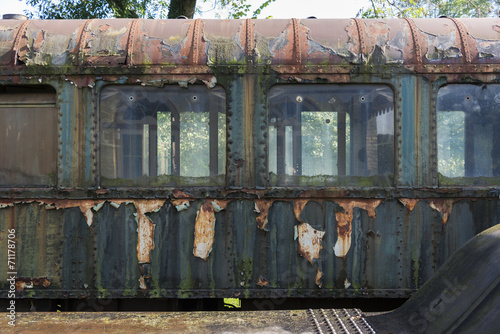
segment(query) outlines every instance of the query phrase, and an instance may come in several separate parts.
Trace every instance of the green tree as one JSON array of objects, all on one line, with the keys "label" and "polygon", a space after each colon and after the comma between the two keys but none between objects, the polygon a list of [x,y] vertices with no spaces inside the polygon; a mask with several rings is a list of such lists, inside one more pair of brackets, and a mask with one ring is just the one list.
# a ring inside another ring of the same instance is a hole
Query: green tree
[{"label": "green tree", "polygon": [[455,17],[483,17],[492,16],[497,17],[500,9],[500,0],[370,0],[370,6],[363,8],[358,12],[357,17],[364,18],[376,18],[405,17],[420,18],[427,17],[434,18],[442,16]]},{"label": "green tree", "polygon": [[[197,0],[26,0],[27,4],[35,8],[35,11],[27,14],[29,18],[52,19],[79,19],[102,18],[175,18],[181,16],[192,18],[197,10],[196,8]],[[213,3],[213,10],[224,11],[228,13],[228,18],[257,17],[265,7],[277,0],[263,0],[262,4],[256,9],[252,11],[251,5],[247,4],[247,0],[202,0],[203,3]]]}]

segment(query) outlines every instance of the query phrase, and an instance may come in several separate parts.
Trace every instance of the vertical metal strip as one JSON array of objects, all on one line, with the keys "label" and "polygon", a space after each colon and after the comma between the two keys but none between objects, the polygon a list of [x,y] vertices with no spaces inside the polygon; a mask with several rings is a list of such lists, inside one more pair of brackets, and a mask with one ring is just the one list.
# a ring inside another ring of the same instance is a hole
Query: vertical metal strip
[{"label": "vertical metal strip", "polygon": [[90,23],[94,20],[90,19],[85,22],[85,23],[82,28],[79,35],[78,44],[77,56],[78,60],[78,65],[83,65],[84,61],[84,50],[87,40],[84,36]]},{"label": "vertical metal strip", "polygon": [[133,53],[135,42],[136,41],[138,32],[137,32],[139,24],[138,24],[141,19],[137,19],[133,20],[130,29],[127,44],[127,57],[125,63],[129,66],[130,66],[134,65],[133,58]]},{"label": "vertical metal strip", "polygon": [[14,40],[14,46],[13,51],[14,51],[13,55],[14,57],[13,62],[15,66],[18,65],[18,53],[20,46],[20,45],[22,38],[27,30],[28,26],[32,21],[29,20],[22,23],[17,32],[16,36]]},{"label": "vertical metal strip", "polygon": [[465,57],[464,63],[467,64],[471,64],[472,59],[471,54],[471,53],[467,39],[467,30],[461,21],[458,20],[454,18],[450,18],[448,19],[452,20],[457,28],[461,42],[462,50]]},{"label": "vertical metal strip", "polygon": [[246,19],[245,23],[245,27],[246,33],[245,32],[246,37],[245,46],[245,54],[250,56],[253,52],[255,47],[255,37],[254,33],[255,29],[252,19]]},{"label": "vertical metal strip", "polygon": [[192,60],[194,65],[198,65],[199,59],[199,41],[201,33],[200,29],[201,25],[201,19],[196,19],[194,23],[193,33],[193,37],[192,48],[193,56]]},{"label": "vertical metal strip", "polygon": [[293,59],[295,64],[301,64],[301,47],[300,42],[299,25],[300,23],[298,19],[292,19],[293,31],[294,36],[293,37],[294,44],[293,47],[293,53],[294,51]]},{"label": "vertical metal strip", "polygon": [[415,55],[417,67],[420,67],[422,64],[422,57],[421,48],[418,40],[417,33],[417,28],[413,20],[408,18],[404,18],[404,19],[408,24],[411,32],[412,38],[414,45]]},{"label": "vertical metal strip", "polygon": [[365,61],[365,54],[367,54],[365,39],[364,40],[365,33],[363,27],[363,25],[362,20],[358,19],[355,18],[354,20],[358,31],[358,35],[360,44],[360,48],[361,62],[364,63]]}]

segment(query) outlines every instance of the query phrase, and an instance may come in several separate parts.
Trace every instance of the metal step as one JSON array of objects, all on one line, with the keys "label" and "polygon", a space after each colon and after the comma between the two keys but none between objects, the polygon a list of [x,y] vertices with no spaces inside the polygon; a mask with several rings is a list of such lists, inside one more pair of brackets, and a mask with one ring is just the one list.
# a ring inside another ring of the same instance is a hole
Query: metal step
[{"label": "metal step", "polygon": [[311,321],[315,328],[315,332],[319,334],[325,334],[329,333],[336,334],[342,333],[359,334],[372,334],[377,333],[374,329],[368,322],[363,315],[358,309],[315,309],[317,310],[309,309],[308,314]]}]

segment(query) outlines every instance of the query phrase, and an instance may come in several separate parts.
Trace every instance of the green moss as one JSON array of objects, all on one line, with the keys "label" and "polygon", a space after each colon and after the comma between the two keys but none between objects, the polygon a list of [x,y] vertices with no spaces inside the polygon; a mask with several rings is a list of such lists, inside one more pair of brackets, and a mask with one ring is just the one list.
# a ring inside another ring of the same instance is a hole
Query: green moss
[{"label": "green moss", "polygon": [[277,175],[273,173],[269,173],[269,181],[272,186],[285,186],[289,185],[300,186],[351,186],[362,187],[385,186],[389,186],[393,185],[394,179],[393,175],[377,175],[365,177],[361,176],[346,176],[324,175],[307,176]]},{"label": "green moss", "polygon": [[111,187],[118,186],[131,187],[135,186],[152,187],[177,186],[221,186],[225,184],[225,175],[221,175],[206,177],[192,177],[168,175],[161,175],[153,177],[144,176],[134,179],[128,179],[118,178],[112,179],[103,177],[101,180],[101,185]]},{"label": "green moss", "polygon": [[439,173],[439,186],[452,186],[456,185],[467,186],[487,186],[500,185],[500,176],[490,177],[447,177]]}]

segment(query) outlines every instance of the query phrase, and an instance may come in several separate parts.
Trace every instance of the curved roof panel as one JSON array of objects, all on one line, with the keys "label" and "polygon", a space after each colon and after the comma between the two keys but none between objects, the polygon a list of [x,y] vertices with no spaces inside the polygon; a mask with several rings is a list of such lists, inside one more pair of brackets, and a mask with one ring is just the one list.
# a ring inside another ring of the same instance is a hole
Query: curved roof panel
[{"label": "curved roof panel", "polygon": [[60,20],[0,20],[0,65],[11,70],[33,66],[72,67],[152,66],[180,66],[247,65],[250,61],[253,65],[336,66],[371,65],[375,66],[402,65],[418,71],[429,65],[464,66],[500,63],[500,18],[462,19],[440,18],[436,19],[333,19],[247,20],[160,20],[126,19]]}]

